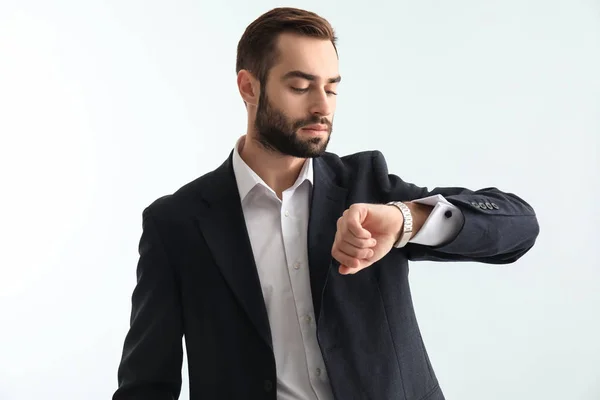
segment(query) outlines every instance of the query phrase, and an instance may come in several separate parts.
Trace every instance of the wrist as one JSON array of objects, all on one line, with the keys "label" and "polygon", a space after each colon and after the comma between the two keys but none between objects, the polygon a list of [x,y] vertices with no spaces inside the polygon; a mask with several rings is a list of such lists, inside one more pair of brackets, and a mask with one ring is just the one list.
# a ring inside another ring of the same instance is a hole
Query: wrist
[{"label": "wrist", "polygon": [[400,239],[403,233],[405,221],[404,215],[398,206],[396,206],[392,204],[390,204],[392,207],[396,209],[397,213],[396,212],[397,217],[396,226],[396,233],[394,241],[394,243],[397,243]]},{"label": "wrist", "polygon": [[399,248],[403,247],[406,245],[413,235],[413,220],[412,213],[409,207],[404,202],[398,201],[393,201],[386,204],[390,205],[398,210],[396,216],[399,220],[393,225],[397,227],[393,230],[396,232],[394,239],[394,247]]},{"label": "wrist", "polygon": [[410,201],[411,202],[403,202],[410,210],[412,215],[413,221],[413,236],[416,235],[423,225],[428,218],[433,208],[432,206],[422,204]]}]

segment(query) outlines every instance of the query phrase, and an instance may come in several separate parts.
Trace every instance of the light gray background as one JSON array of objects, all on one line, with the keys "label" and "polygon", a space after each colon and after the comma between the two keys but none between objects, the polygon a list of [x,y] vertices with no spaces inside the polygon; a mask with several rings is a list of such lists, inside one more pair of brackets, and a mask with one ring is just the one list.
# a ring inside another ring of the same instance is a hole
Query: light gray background
[{"label": "light gray background", "polygon": [[[314,1],[299,1],[291,5],[314,10],[330,20],[338,32],[342,79],[331,150],[341,155],[370,148],[383,150],[392,171],[406,180],[428,187],[461,185],[473,188],[492,186],[521,195],[537,209],[541,227],[539,241],[531,252],[514,265],[412,263],[411,278],[415,303],[427,348],[448,400],[496,400],[545,399],[591,400],[600,398],[600,272],[599,249],[600,39],[600,6],[598,1],[555,0],[453,1]],[[0,265],[0,400],[109,399],[116,386],[116,373],[129,318],[142,211],[151,201],[220,165],[245,129],[245,110],[237,92],[235,76],[235,46],[247,24],[271,7],[288,4],[271,1],[107,1],[0,1],[0,207],[2,211]],[[188,399],[186,366],[182,399]]]}]

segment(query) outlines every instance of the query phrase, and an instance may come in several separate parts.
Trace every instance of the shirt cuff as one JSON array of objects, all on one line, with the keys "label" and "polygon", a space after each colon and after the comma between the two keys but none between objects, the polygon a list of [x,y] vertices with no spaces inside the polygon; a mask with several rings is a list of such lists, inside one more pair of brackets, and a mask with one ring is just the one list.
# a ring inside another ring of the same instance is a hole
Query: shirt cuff
[{"label": "shirt cuff", "polygon": [[428,205],[434,207],[429,216],[417,234],[410,239],[409,242],[428,246],[438,246],[444,243],[449,242],[457,236],[464,222],[464,216],[461,210],[446,200],[443,196],[439,194],[420,199],[414,200],[412,202]]}]

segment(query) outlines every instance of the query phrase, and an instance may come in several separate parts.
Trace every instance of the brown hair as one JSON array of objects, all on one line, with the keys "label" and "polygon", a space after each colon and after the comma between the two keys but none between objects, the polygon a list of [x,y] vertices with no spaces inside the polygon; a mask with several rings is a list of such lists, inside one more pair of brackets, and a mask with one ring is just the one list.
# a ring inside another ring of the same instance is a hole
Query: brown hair
[{"label": "brown hair", "polygon": [[243,69],[250,71],[259,81],[263,86],[266,82],[269,71],[276,62],[278,57],[276,50],[276,43],[278,36],[282,33],[287,32],[331,41],[337,53],[335,32],[329,22],[315,13],[296,8],[282,7],[272,9],[259,17],[247,27],[238,44],[237,50],[236,73]]}]

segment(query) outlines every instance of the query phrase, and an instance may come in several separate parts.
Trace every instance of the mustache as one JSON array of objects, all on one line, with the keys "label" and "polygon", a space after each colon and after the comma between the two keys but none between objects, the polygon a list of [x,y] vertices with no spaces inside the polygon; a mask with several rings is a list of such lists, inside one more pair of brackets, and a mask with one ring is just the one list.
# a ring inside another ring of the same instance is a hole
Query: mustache
[{"label": "mustache", "polygon": [[308,125],[317,124],[319,124],[326,125],[331,132],[332,125],[331,121],[324,117],[313,116],[306,119],[300,120],[295,122],[293,127],[295,131],[296,130]]}]

